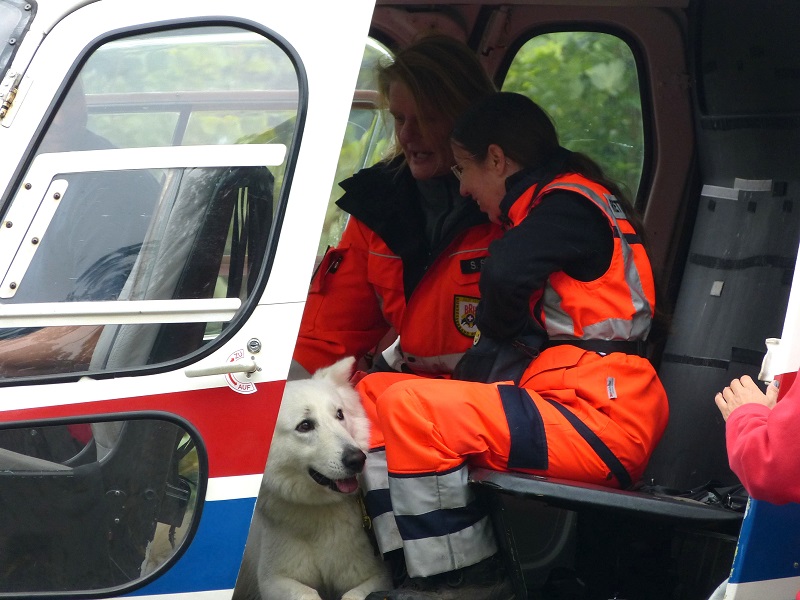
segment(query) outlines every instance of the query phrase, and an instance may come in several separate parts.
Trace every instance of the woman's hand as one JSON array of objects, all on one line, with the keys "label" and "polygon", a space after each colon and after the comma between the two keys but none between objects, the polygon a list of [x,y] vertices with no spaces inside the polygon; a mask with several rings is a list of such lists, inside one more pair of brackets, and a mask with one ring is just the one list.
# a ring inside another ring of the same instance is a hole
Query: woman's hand
[{"label": "woman's hand", "polygon": [[757,403],[766,406],[771,409],[775,406],[778,394],[778,387],[777,382],[771,383],[767,388],[766,394],[762,392],[750,376],[746,375],[738,379],[734,379],[729,386],[716,395],[714,399],[717,406],[722,414],[724,420],[726,421],[733,410],[745,404],[752,403]]}]

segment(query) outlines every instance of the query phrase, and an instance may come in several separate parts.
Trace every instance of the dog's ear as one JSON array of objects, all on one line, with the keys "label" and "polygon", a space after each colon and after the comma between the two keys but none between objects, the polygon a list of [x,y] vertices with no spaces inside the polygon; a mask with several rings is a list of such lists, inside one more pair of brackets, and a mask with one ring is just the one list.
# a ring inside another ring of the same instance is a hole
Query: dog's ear
[{"label": "dog's ear", "polygon": [[327,379],[338,385],[348,384],[353,372],[353,368],[355,364],[355,359],[352,355],[342,359],[330,366],[318,369],[313,375],[312,379]]}]

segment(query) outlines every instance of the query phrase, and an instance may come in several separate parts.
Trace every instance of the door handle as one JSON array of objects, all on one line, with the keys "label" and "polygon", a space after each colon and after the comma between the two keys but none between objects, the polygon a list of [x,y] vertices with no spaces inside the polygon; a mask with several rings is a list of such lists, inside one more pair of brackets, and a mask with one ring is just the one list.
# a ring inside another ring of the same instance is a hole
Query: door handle
[{"label": "door handle", "polygon": [[256,362],[252,360],[246,360],[231,362],[216,366],[205,367],[187,368],[184,372],[187,377],[200,377],[214,375],[222,375],[236,373],[246,373],[250,374],[255,373],[258,369]]}]

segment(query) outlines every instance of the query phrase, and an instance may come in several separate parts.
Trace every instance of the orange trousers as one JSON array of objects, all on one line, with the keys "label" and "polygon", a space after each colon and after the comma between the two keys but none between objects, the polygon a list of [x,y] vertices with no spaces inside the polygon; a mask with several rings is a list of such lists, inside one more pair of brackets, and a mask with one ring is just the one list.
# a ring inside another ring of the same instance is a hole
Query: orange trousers
[{"label": "orange trousers", "polygon": [[604,460],[564,413],[565,408],[598,438],[625,469],[633,482],[640,479],[652,452],[666,427],[668,412],[666,393],[649,361],[642,357],[620,353],[602,355],[564,344],[547,349],[529,365],[521,380],[522,394],[501,394],[513,387],[510,381],[502,391],[502,383],[485,384],[453,380],[433,379],[398,373],[374,373],[366,376],[356,386],[372,424],[371,448],[385,447],[387,467],[391,474],[416,475],[447,472],[467,463],[497,470],[513,470],[615,487],[621,483]]}]

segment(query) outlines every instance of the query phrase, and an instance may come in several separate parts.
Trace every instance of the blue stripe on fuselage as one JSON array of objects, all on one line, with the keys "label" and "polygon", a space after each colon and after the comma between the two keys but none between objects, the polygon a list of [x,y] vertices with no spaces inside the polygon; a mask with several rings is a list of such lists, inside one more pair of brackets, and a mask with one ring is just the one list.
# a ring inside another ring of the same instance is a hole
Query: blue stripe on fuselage
[{"label": "blue stripe on fuselage", "polygon": [[187,550],[174,565],[161,576],[150,583],[127,595],[134,596],[182,593],[233,588],[238,574],[255,505],[256,498],[238,499],[206,502],[203,507],[199,527]]},{"label": "blue stripe on fuselage", "polygon": [[778,579],[797,576],[800,559],[800,504],[794,503],[779,506],[751,499],[742,525],[736,554],[730,578],[730,583],[739,583]]}]

